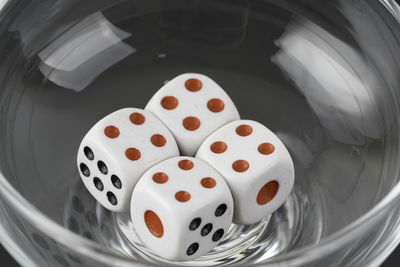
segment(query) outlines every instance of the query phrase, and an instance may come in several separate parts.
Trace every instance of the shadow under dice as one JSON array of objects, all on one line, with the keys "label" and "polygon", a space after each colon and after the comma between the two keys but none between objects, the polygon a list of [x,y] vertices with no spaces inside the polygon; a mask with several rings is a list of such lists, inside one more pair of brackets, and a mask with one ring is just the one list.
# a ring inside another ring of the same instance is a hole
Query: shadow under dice
[{"label": "shadow under dice", "polygon": [[210,166],[204,162],[194,158],[186,157],[176,157],[162,162],[156,165],[144,174],[133,191],[131,203],[131,215],[133,224],[140,238],[144,244],[158,255],[167,259],[181,261],[196,258],[212,250],[222,239],[227,232],[232,221],[233,211],[233,200],[229,189],[223,178]]},{"label": "shadow under dice", "polygon": [[193,156],[205,138],[218,128],[231,121],[240,119],[239,114],[233,102],[223,89],[216,83],[208,77],[204,75],[191,73],[187,73],[178,76],[162,87],[150,100],[145,109],[152,112],[166,124],[176,139],[182,155]]},{"label": "shadow under dice", "polygon": [[172,135],[160,120],[152,114],[141,109],[131,108],[126,108],[117,111],[107,116],[95,124],[86,135],[82,141],[78,151],[77,162],[81,177],[85,185],[89,191],[101,205],[110,210],[122,212],[129,210],[130,198],[135,185],[143,173],[155,164],[163,160],[179,155],[178,147]]},{"label": "shadow under dice", "polygon": [[233,222],[240,224],[252,224],[257,222],[268,216],[282,205],[290,193],[294,183],[294,168],[292,160],[289,153],[284,145],[277,136],[264,126],[257,122],[249,120],[239,120],[227,124],[210,135],[199,148],[196,158],[201,159],[213,166],[225,179],[233,195],[235,206]]}]

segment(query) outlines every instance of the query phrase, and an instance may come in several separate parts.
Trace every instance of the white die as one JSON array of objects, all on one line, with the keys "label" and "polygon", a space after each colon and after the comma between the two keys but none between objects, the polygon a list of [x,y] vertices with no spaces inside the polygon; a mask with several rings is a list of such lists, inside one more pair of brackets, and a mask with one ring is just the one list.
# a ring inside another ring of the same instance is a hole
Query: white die
[{"label": "white die", "polygon": [[157,164],[144,174],[133,191],[131,203],[131,215],[133,224],[140,238],[145,245],[158,255],[166,259],[179,261],[192,259],[200,256],[209,251],[219,243],[227,232],[232,222],[233,210],[233,201],[231,193],[224,179],[209,165],[198,159],[187,157],[176,157]]},{"label": "white die", "polygon": [[187,73],[178,76],[170,81],[155,94],[144,109],[152,112],[164,122],[171,131],[176,139],[182,155],[193,156],[205,138],[218,128],[231,121],[240,119],[239,114],[234,104],[230,98],[222,88],[207,76],[199,74]]},{"label": "white die", "polygon": [[81,178],[83,182],[89,191],[101,205],[110,210],[123,212],[129,210],[130,198],[135,185],[143,173],[155,164],[163,160],[179,155],[179,151],[176,143],[172,135],[165,125],[155,116],[149,112],[140,109],[132,108],[126,108],[117,111],[103,118],[92,127],[83,139],[80,145],[77,157],[77,162]]},{"label": "white die", "polygon": [[241,120],[232,122],[222,127],[209,136],[200,147],[196,157],[205,161],[221,173],[231,190],[235,204],[235,208],[233,221],[240,224],[252,224],[261,220],[273,212],[282,205],[290,193],[294,183],[294,166],[289,153],[284,145],[275,134],[258,122],[247,120]]}]

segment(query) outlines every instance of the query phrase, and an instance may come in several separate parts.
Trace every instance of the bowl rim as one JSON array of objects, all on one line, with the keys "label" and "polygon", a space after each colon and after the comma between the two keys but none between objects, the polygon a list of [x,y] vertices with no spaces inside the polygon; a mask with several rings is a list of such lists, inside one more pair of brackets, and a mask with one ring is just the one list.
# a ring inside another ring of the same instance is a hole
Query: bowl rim
[{"label": "bowl rim", "polygon": [[[25,219],[49,238],[55,240],[75,253],[112,266],[132,266],[132,264],[156,265],[148,262],[142,262],[138,259],[134,259],[115,250],[104,247],[97,243],[79,235],[65,228],[60,224],[54,221],[24,198],[8,181],[4,175],[0,171],[0,194],[7,202],[11,206]],[[379,222],[386,211],[400,204],[400,181],[392,189],[389,193],[374,206],[354,221],[330,235],[321,239],[318,244],[311,244],[289,252],[283,255],[278,255],[266,261],[255,265],[266,265],[270,264],[297,265],[306,264],[323,257],[351,242],[364,233],[367,232]],[[400,22],[400,6],[393,0],[378,0],[393,16],[399,24]],[[0,11],[8,4],[13,0],[0,0]],[[395,241],[396,243],[400,241],[400,234]]]}]

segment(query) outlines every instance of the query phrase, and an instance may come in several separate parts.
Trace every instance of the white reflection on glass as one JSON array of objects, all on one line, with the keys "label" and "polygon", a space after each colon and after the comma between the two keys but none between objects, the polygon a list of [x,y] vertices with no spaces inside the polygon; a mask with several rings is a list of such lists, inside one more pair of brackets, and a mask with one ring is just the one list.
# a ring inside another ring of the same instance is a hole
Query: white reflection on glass
[{"label": "white reflection on glass", "polygon": [[100,13],[95,13],[80,22],[64,33],[39,53],[42,63],[39,67],[42,73],[51,81],[60,86],[75,90],[80,91],[88,85],[99,75],[111,66],[123,59],[135,51],[134,48],[122,42],[122,41],[130,36],[130,33],[120,30],[112,24]]},{"label": "white reflection on glass", "polygon": [[315,145],[313,140],[311,140],[306,136],[299,136],[294,134],[282,132],[277,132],[276,134],[285,145],[289,149],[292,156],[296,159],[297,163],[301,165],[303,168],[308,168],[314,161],[314,154],[317,149]]},{"label": "white reflection on glass", "polygon": [[384,81],[370,62],[357,51],[347,44],[312,22],[301,19],[295,19],[288,27],[283,35],[275,42],[280,49],[272,58],[272,59],[295,85],[305,97],[322,125],[332,137],[338,141],[350,144],[364,144],[368,138],[376,139],[382,137],[385,128],[382,124],[382,112],[378,106],[382,106],[382,102],[387,101],[387,91],[384,87]]},{"label": "white reflection on glass", "polygon": [[0,0],[0,12],[1,10],[5,5],[7,1],[8,0]]}]

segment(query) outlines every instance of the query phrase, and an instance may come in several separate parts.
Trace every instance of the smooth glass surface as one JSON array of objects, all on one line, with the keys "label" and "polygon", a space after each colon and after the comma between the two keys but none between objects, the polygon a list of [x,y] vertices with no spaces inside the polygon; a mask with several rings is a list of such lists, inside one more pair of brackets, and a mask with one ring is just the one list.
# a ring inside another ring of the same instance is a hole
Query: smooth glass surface
[{"label": "smooth glass surface", "polygon": [[[1,238],[6,247],[24,266],[132,266],[141,263],[145,264],[202,265],[251,264],[297,266],[365,266],[379,264],[399,241],[399,177],[400,31],[398,6],[392,1],[354,0],[321,1],[257,0],[248,1],[142,0],[125,1],[93,0],[82,1],[72,0],[8,1],[0,13],[0,157]],[[276,133],[289,149],[295,163],[296,179],[293,193],[279,210],[259,224],[245,227],[233,225],[223,243],[208,254],[194,261],[182,263],[167,262],[152,254],[138,239],[127,214],[114,214],[103,209],[88,193],[80,180],[76,164],[76,155],[81,139],[94,123],[109,113],[124,107],[142,107],[165,82],[184,72],[198,72],[208,75],[224,88],[236,104],[243,118],[258,120]]]}]

